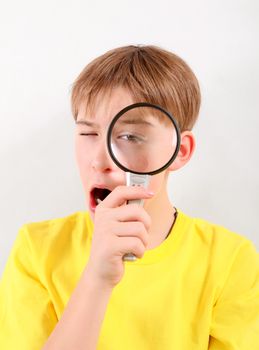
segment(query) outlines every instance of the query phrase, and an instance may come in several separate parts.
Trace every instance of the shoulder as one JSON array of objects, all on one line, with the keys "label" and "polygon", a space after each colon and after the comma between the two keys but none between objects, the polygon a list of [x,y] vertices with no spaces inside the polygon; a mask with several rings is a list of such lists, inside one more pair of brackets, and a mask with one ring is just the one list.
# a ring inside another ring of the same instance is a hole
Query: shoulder
[{"label": "shoulder", "polygon": [[24,224],[20,229],[23,235],[25,235],[28,240],[35,241],[39,240],[42,244],[44,240],[45,241],[54,240],[71,239],[75,236],[78,238],[82,233],[91,232],[92,228],[92,223],[89,214],[86,212],[79,211],[64,217],[54,218],[47,220],[36,222],[32,222]]},{"label": "shoulder", "polygon": [[88,212],[83,212],[79,211],[64,217],[57,218],[36,222],[25,223],[20,229],[16,240],[15,245],[20,252],[24,255],[27,253],[33,259],[37,262],[51,261],[61,259],[72,255],[76,255],[79,250],[90,244],[93,229],[93,225]]},{"label": "shoulder", "polygon": [[243,235],[228,229],[222,226],[200,218],[192,218],[180,212],[180,216],[185,228],[184,243],[190,252],[196,256],[200,254],[203,262],[207,260],[207,264],[213,263],[214,267],[217,271],[216,272],[224,274],[228,268],[237,267],[241,265],[246,266],[250,266],[254,264],[258,268],[259,264],[258,261],[259,255],[252,241],[251,241]]},{"label": "shoulder", "polygon": [[192,270],[198,269],[199,271],[204,267],[207,282],[211,280],[216,287],[214,295],[215,300],[227,300],[234,297],[239,299],[243,295],[250,292],[256,285],[257,294],[259,291],[259,255],[253,243],[243,235],[232,231],[224,227],[200,218],[192,218],[182,213],[181,214],[186,226],[183,248],[187,250],[192,258]]},{"label": "shoulder", "polygon": [[180,212],[182,219],[186,224],[188,228],[189,235],[194,239],[199,241],[205,245],[213,247],[215,249],[219,248],[221,250],[225,248],[226,250],[231,249],[237,249],[242,245],[253,245],[253,243],[242,234],[233,231],[223,226],[209,221],[198,217],[191,217],[181,212]]},{"label": "shoulder", "polygon": [[189,240],[189,247],[199,255],[202,262],[206,262],[217,278],[219,283],[221,281],[223,285],[230,275],[235,277],[235,284],[237,287],[240,283],[245,285],[245,280],[250,279],[250,283],[258,278],[259,270],[259,255],[253,242],[251,241],[241,234],[232,231],[222,226],[200,218],[191,218],[182,213],[184,219],[188,224],[187,240]]}]

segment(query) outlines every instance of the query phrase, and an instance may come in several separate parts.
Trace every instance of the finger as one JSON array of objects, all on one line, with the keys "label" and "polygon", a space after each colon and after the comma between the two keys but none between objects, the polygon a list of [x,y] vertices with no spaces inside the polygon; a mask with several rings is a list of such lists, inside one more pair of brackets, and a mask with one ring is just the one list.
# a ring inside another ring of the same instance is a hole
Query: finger
[{"label": "finger", "polygon": [[107,207],[114,208],[123,205],[126,201],[136,199],[151,199],[154,194],[148,190],[141,186],[118,186],[99,204],[103,207]]},{"label": "finger", "polygon": [[147,247],[149,240],[149,236],[142,222],[129,222],[127,223],[118,223],[114,229],[113,232],[116,236],[121,238],[128,237],[134,237],[140,239],[145,248],[146,247]]},{"label": "finger", "polygon": [[120,240],[118,248],[118,254],[122,257],[126,254],[130,253],[134,254],[137,258],[142,258],[146,250],[146,249],[141,240],[137,238],[128,237],[124,237],[124,238]]},{"label": "finger", "polygon": [[145,209],[137,204],[129,204],[129,205],[116,208],[112,209],[114,210],[114,219],[120,222],[130,222],[135,221],[142,222],[144,225],[147,231],[148,231],[151,225],[151,219],[149,215],[147,213]]}]

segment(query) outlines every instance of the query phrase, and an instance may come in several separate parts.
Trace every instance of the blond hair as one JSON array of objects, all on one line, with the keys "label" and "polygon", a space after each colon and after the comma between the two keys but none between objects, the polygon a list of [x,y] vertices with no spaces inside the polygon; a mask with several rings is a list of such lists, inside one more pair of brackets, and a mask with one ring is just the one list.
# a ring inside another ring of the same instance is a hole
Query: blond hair
[{"label": "blond hair", "polygon": [[95,59],[85,67],[73,84],[71,100],[72,113],[76,121],[79,109],[83,103],[87,109],[93,107],[97,97],[101,93],[108,93],[117,87],[122,87],[127,89],[131,94],[135,102],[147,102],[157,104],[169,111],[175,118],[178,122],[181,131],[187,130],[191,130],[198,116],[201,98],[199,84],[195,75],[185,61],[173,53],[155,46],[135,46],[131,45],[117,48],[109,51]]}]

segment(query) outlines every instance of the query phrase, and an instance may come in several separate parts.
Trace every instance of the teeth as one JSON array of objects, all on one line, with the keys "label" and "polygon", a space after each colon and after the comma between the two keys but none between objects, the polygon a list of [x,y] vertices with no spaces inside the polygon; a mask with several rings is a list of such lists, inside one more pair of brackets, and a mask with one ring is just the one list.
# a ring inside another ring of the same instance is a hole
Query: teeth
[{"label": "teeth", "polygon": [[97,204],[99,204],[103,201],[101,199],[97,198],[96,200]]}]

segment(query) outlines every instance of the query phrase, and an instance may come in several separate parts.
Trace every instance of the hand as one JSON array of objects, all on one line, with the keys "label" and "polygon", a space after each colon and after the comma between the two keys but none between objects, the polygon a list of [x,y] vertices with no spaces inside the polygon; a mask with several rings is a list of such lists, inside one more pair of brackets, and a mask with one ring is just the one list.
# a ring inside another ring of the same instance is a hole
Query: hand
[{"label": "hand", "polygon": [[150,216],[146,212],[143,207],[136,204],[132,204],[124,205],[128,200],[135,199],[149,199],[154,195],[146,189],[142,187],[124,186],[118,186],[97,206],[95,211],[94,230],[91,251],[89,261],[86,268],[86,272],[91,274],[91,275],[99,285],[106,286],[113,288],[121,279],[124,273],[124,267],[123,256],[127,253],[133,253],[138,259],[143,256],[148,244],[148,232],[151,222]]}]

